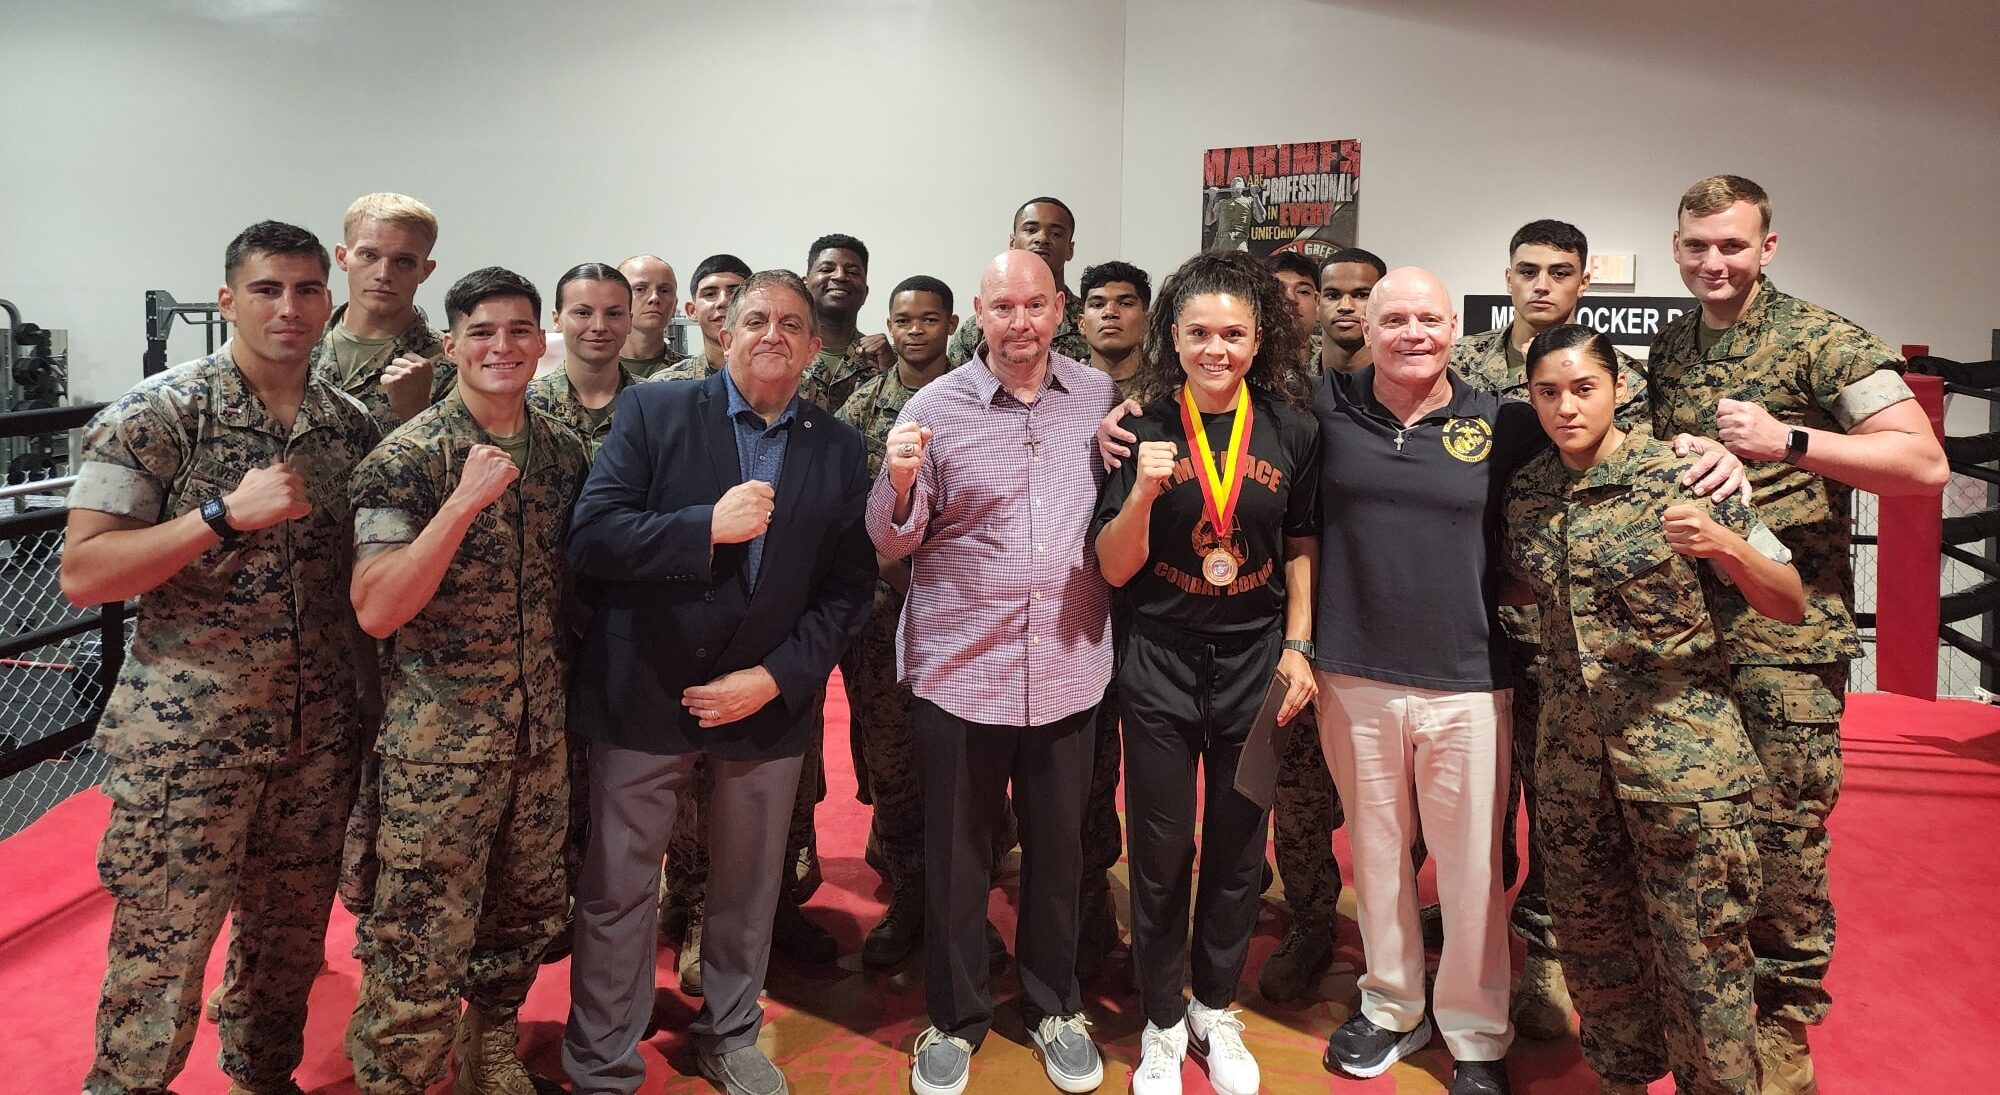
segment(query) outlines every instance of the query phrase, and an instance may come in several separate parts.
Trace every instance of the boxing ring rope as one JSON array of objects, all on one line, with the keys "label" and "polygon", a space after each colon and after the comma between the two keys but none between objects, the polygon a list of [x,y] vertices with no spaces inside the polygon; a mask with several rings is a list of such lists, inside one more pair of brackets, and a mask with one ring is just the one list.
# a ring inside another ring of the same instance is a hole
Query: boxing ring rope
[{"label": "boxing ring rope", "polygon": [[[2000,538],[2000,509],[1994,506],[1946,519],[1939,497],[1880,498],[1876,556],[1876,689],[1927,700],[1936,700],[1940,648],[1946,644],[1975,660],[1989,679],[2000,666],[2000,650],[1993,645],[1995,617],[2000,614],[2000,559],[1996,559],[1996,538]],[[1925,355],[1923,347],[1904,347],[1909,366],[1906,377],[1943,444],[1953,473],[1996,487],[2000,479],[2000,431],[1965,437],[1944,436],[1944,395],[1955,394],[2000,404],[2000,362],[1962,363]],[[1980,577],[1973,587],[1949,594],[1942,593],[1946,560],[1966,567]],[[1959,632],[1952,624],[1981,617],[1981,639]]]}]

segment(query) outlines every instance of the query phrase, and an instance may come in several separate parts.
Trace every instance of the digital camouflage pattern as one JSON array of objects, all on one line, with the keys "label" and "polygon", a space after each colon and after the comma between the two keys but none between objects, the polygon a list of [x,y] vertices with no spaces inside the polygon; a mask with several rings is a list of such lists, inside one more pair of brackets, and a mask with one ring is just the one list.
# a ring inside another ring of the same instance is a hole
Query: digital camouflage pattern
[{"label": "digital camouflage pattern", "polygon": [[1332,927],[1342,884],[1331,843],[1332,834],[1344,823],[1344,815],[1316,729],[1318,722],[1315,710],[1311,706],[1296,716],[1279,763],[1273,810],[1275,858],[1287,905],[1295,919]]},{"label": "digital camouflage pattern", "polygon": [[[614,415],[607,413],[600,424],[593,427],[589,413],[574,393],[565,365],[531,380],[524,394],[528,405],[567,426],[586,442],[589,456],[593,459],[608,435]],[[619,368],[618,394],[638,379],[621,364]]]},{"label": "digital camouflage pattern", "polygon": [[636,358],[620,357],[619,364],[636,379],[641,380],[649,379],[661,372],[689,359],[678,352],[670,345],[664,345],[660,354],[650,358]]},{"label": "digital camouflage pattern", "polygon": [[648,382],[663,382],[677,380],[702,380],[717,370],[710,367],[704,354],[698,353],[664,366],[649,376],[642,378]]},{"label": "digital camouflage pattern", "polygon": [[[1605,1079],[1645,1084],[1671,1068],[1683,1092],[1755,1092],[1758,1083],[1749,925],[1760,882],[1749,800],[1762,775],[1730,693],[1729,670],[1707,602],[1720,577],[1669,548],[1660,524],[1665,508],[1688,500],[1678,479],[1692,462],[1644,433],[1634,433],[1618,450],[1580,474],[1565,469],[1554,450],[1542,453],[1522,468],[1506,494],[1506,558],[1536,591],[1547,667],[1535,771],[1538,834],[1558,953],[1581,1016],[1585,1057]],[[1712,504],[1716,519],[1774,558],[1786,552],[1738,498]]]},{"label": "digital camouflage pattern", "polygon": [[802,374],[798,393],[801,398],[833,413],[837,413],[863,382],[882,375],[884,370],[878,369],[874,360],[861,353],[859,346],[863,336],[857,332],[854,342],[840,352],[824,348],[817,352]]},{"label": "digital camouflage pattern", "polygon": [[[1052,351],[1080,362],[1089,362],[1090,349],[1080,330],[1083,302],[1076,294],[1064,287],[1065,304],[1063,317],[1053,334],[1051,346]],[[983,336],[978,326],[976,313],[968,313],[947,345],[947,357],[955,365],[961,365],[968,361],[983,344]]]},{"label": "digital camouflage pattern", "polygon": [[382,370],[396,358],[409,353],[423,357],[431,363],[433,372],[430,402],[433,406],[456,387],[456,366],[445,355],[440,335],[430,327],[422,311],[418,309],[415,321],[384,350],[374,355],[364,368],[349,379],[348,362],[341,361],[332,332],[340,323],[347,307],[344,303],[333,312],[325,334],[312,351],[311,366],[315,375],[357,399],[365,406],[385,434],[403,421],[394,412],[380,382]]},{"label": "digital camouflage pattern", "polygon": [[[1741,320],[1705,354],[1698,345],[1699,310],[1688,312],[1670,323],[1653,342],[1648,363],[1654,433],[1664,438],[1682,432],[1715,437],[1717,403],[1723,397],[1757,403],[1786,424],[1843,432],[1875,412],[1914,396],[1895,369],[1900,359],[1881,341],[1840,316],[1780,291],[1766,278]],[[1851,617],[1852,582],[1850,536],[1852,488],[1777,460],[1746,463],[1759,515],[1791,550],[1808,595],[1804,622],[1793,626],[1759,616],[1735,590],[1719,590],[1716,607],[1732,665],[1814,665],[1843,661],[1863,653]]]},{"label": "digital camouflage pattern", "polygon": [[285,459],[303,476],[312,513],[217,544],[142,598],[131,647],[99,723],[95,746],[110,757],[164,767],[225,767],[266,764],[307,751],[348,746],[357,734],[355,649],[358,630],[347,595],[352,556],[346,537],[349,509],[344,483],[378,437],[376,427],[358,403],[316,378],[310,380],[290,431],[281,428],[247,387],[226,343],[217,353],[148,378],[100,412],[88,426],[70,506],[153,523],[171,520],[236,487],[246,472]]},{"label": "digital camouflage pattern", "polygon": [[166,768],[130,760],[113,760],[102,784],[113,809],[97,858],[100,878],[115,899],[107,968],[95,1031],[95,1060],[82,1089],[89,1095],[137,1095],[165,1091],[187,1061],[203,996],[203,973],[225,914],[235,911],[227,961],[229,987],[220,1006],[221,1068],[233,1078],[260,1090],[280,1090],[302,1060],[308,996],[321,964],[339,858],[341,828],[355,785],[355,750],[346,747],[323,749],[256,766]]},{"label": "digital camouflage pattern", "polygon": [[[529,465],[511,488],[475,518],[432,600],[398,631],[377,749],[382,757],[430,763],[468,764],[540,753],[559,741],[564,731],[564,680],[571,639],[561,617],[569,583],[562,547],[570,512],[589,462],[582,440],[553,417],[529,409]],[[456,391],[391,434],[356,469],[351,490],[356,548],[363,555],[413,542],[457,486],[461,466],[472,445],[491,442]]]},{"label": "digital camouflage pattern", "polygon": [[[1831,1002],[1821,982],[1832,954],[1834,919],[1825,871],[1830,842],[1824,823],[1837,797],[1842,774],[1838,738],[1848,660],[1863,653],[1851,616],[1851,488],[1779,461],[1746,464],[1759,514],[1792,551],[1807,594],[1805,620],[1795,627],[1756,615],[1734,589],[1715,590],[1715,605],[1736,679],[1736,700],[1770,781],[1756,799],[1764,897],[1751,933],[1757,955],[1759,1008],[1769,1016],[1818,1023]],[[1896,370],[1900,358],[1882,341],[1837,314],[1782,292],[1766,276],[1742,318],[1704,353],[1698,342],[1700,312],[1684,314],[1662,331],[1650,351],[1654,429],[1714,434],[1717,401],[1725,397],[1757,403],[1785,424],[1840,431],[1914,395]]]},{"label": "digital camouflage pattern", "polygon": [[357,924],[357,951],[362,961],[361,987],[345,1040],[359,1090],[366,1095],[415,1095],[442,1078],[460,1017],[460,999],[497,1022],[513,1018],[534,981],[543,951],[562,923],[569,903],[561,852],[568,826],[568,765],[563,738],[536,752],[472,763],[414,761],[388,755],[382,759],[380,873],[374,909]]}]

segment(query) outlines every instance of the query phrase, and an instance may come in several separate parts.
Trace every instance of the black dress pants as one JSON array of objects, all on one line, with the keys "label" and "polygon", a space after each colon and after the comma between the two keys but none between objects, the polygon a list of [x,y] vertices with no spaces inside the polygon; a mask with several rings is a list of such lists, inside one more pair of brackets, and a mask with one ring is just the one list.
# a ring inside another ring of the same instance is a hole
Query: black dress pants
[{"label": "black dress pants", "polygon": [[914,706],[913,723],[924,781],[927,1010],[934,1027],[978,1047],[989,1029],[993,1013],[985,929],[997,835],[1004,823],[1009,782],[1023,851],[1016,956],[1023,989],[1023,1017],[1030,1030],[1045,1016],[1080,1012],[1081,995],[1074,969],[1078,938],[1082,819],[1091,778],[1096,737],[1093,707],[1040,727],[1020,727],[970,723],[919,697]]},{"label": "black dress pants", "polygon": [[[1118,684],[1122,701],[1133,955],[1138,974],[1142,1013],[1156,1026],[1167,1029],[1185,1017],[1184,972],[1191,968],[1194,997],[1205,1006],[1222,1009],[1235,999],[1258,909],[1269,814],[1234,788],[1238,758],[1274,675],[1282,644],[1275,628],[1247,641],[1215,642],[1143,624],[1136,625],[1122,650]],[[1195,869],[1197,762],[1201,769],[1203,812],[1198,883]],[[1192,959],[1189,952],[1190,890],[1194,891]]]}]

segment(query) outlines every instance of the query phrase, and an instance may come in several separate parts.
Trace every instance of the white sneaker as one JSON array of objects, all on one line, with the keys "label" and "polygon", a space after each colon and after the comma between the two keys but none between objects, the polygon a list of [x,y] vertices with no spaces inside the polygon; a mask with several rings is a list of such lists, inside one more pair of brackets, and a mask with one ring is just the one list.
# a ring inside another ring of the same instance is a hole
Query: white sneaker
[{"label": "white sneaker", "polygon": [[1189,1004],[1187,1021],[1188,1047],[1205,1064],[1210,1083],[1217,1095],[1254,1095],[1259,1089],[1261,1079],[1259,1066],[1242,1040],[1243,1025],[1236,1010],[1212,1009],[1192,1000]]},{"label": "white sneaker", "polygon": [[1182,1061],[1186,1054],[1189,1040],[1188,1024],[1184,1021],[1164,1030],[1149,1021],[1142,1032],[1141,1057],[1132,1075],[1132,1095],[1179,1095],[1182,1091]]}]

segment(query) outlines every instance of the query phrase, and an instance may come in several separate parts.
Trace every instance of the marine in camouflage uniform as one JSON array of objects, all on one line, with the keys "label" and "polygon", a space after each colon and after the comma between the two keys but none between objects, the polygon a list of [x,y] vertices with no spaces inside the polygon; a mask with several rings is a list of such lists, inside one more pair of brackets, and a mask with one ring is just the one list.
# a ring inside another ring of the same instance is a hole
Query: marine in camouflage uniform
[{"label": "marine in camouflage uniform", "polygon": [[217,353],[147,379],[92,419],[69,506],[161,524],[235,488],[245,474],[284,458],[303,478],[312,513],[220,542],[143,597],[132,644],[99,724],[95,746],[111,760],[102,786],[113,807],[99,855],[99,876],[115,898],[106,977],[96,1022],[95,1059],[83,1090],[98,1095],[164,1091],[189,1054],[207,958],[226,912],[235,909],[228,961],[233,973],[221,1006],[221,1069],[251,1089],[285,1091],[302,1056],[308,992],[323,959],[328,913],[340,866],[340,835],[354,791],[361,729],[355,699],[358,632],[349,602],[348,475],[379,437],[369,412],[320,376],[309,375],[292,426],[282,427],[249,389],[226,343]]},{"label": "marine in camouflage uniform", "polygon": [[[1508,817],[1513,817],[1515,801],[1524,793],[1528,798],[1529,850],[1527,874],[1515,898],[1510,917],[1511,929],[1535,951],[1551,956],[1555,950],[1539,858],[1533,851],[1536,827],[1534,802],[1535,734],[1515,733]],[[1509,343],[1510,325],[1461,338],[1454,343],[1447,365],[1471,384],[1523,402],[1529,402],[1525,355]],[[1517,668],[1512,705],[1514,727],[1532,728],[1538,725],[1543,685],[1537,609],[1533,606],[1500,606],[1499,619],[1507,639],[1509,662]],[[1618,408],[1619,422],[1628,424],[1635,415],[1641,428],[1649,425],[1643,367],[1614,346],[1619,375],[1626,386],[1627,398]],[[1510,883],[1517,874],[1520,857],[1514,825],[1507,825],[1503,844],[1503,873]]]},{"label": "marine in camouflage uniform", "polygon": [[[1730,674],[1704,591],[1734,590],[1716,571],[1671,550],[1660,524],[1667,506],[1690,503],[1679,478],[1692,463],[1642,431],[1584,473],[1571,472],[1551,450],[1525,465],[1509,488],[1506,515],[1508,561],[1536,590],[1545,661],[1535,802],[1548,896],[1564,971],[1582,1018],[1582,1050],[1594,1070],[1606,1081],[1643,1086],[1671,1069],[1679,1092],[1755,1093],[1759,1080],[1749,928],[1760,885],[1750,797],[1762,779],[1757,757],[1730,695]],[[1790,553],[1734,496],[1712,507],[1712,516],[1768,557],[1783,560]]]},{"label": "marine in camouflage uniform", "polygon": [[[1052,337],[1051,350],[1080,362],[1090,362],[1091,351],[1081,332],[1083,301],[1077,294],[1066,287],[1062,290],[1065,301],[1063,317]],[[983,337],[978,326],[976,314],[968,314],[947,345],[947,355],[953,365],[962,365],[980,350]]]},{"label": "marine in camouflage uniform", "polygon": [[[568,905],[561,855],[569,814],[564,718],[569,635],[559,616],[568,585],[562,543],[572,505],[588,468],[585,446],[572,431],[544,413],[528,410],[526,464],[516,482],[474,519],[432,600],[400,629],[380,737],[382,821],[377,843],[382,866],[372,909],[356,930],[364,977],[346,1042],[361,1092],[417,1092],[443,1077],[462,998],[470,1004],[458,1059],[464,1067],[468,1041],[505,1041],[505,1053],[513,1053],[514,1019]],[[395,431],[359,467],[353,477],[354,540],[360,559],[413,542],[453,493],[471,446],[494,443],[456,392]]]},{"label": "marine in camouflage uniform", "polygon": [[[456,387],[456,367],[444,354],[442,341],[419,308],[411,326],[381,347],[353,341],[340,327],[348,305],[335,309],[324,334],[312,352],[311,367],[315,375],[362,402],[385,434],[401,424],[380,381],[383,370],[399,356],[414,355],[428,359],[433,369],[430,403],[435,404]],[[340,898],[357,917],[370,906],[377,867],[374,850],[380,808],[376,800],[379,765],[371,744],[377,727],[364,725],[363,766],[343,845]],[[389,655],[385,643],[374,674],[381,677],[389,671]]]},{"label": "marine in camouflage uniform", "polygon": [[[1793,552],[1808,595],[1805,620],[1796,627],[1760,617],[1735,590],[1719,590],[1714,606],[1732,669],[1734,695],[1768,780],[1754,801],[1763,876],[1762,896],[1749,934],[1756,957],[1756,997],[1760,1015],[1806,1025],[1821,1022],[1831,1002],[1823,983],[1832,954],[1835,919],[1827,886],[1828,834],[1825,825],[1839,792],[1843,769],[1838,736],[1850,659],[1862,653],[1851,614],[1851,488],[1780,461],[1746,462],[1759,514]],[[1653,425],[1658,436],[1681,432],[1716,435],[1719,398],[1754,402],[1788,425],[1844,432],[1880,410],[1914,397],[1895,369],[1899,359],[1885,344],[1845,318],[1782,292],[1764,277],[1738,323],[1704,348],[1699,309],[1678,317],[1654,340],[1649,358]]]},{"label": "marine in camouflage uniform", "polygon": [[652,382],[661,382],[675,380],[701,380],[712,374],[720,366],[711,366],[702,352],[671,362],[650,375],[640,378]]},{"label": "marine in camouflage uniform", "polygon": [[639,358],[619,357],[619,363],[634,379],[641,380],[650,379],[662,372],[673,368],[690,359],[685,355],[679,353],[670,344],[663,346],[660,355],[649,358]]},{"label": "marine in camouflage uniform", "polygon": [[838,351],[822,348],[808,365],[801,378],[799,394],[801,398],[833,413],[838,413],[847,403],[858,386],[884,372],[873,359],[861,351],[860,344],[864,336],[857,333],[853,342],[844,349]]}]

